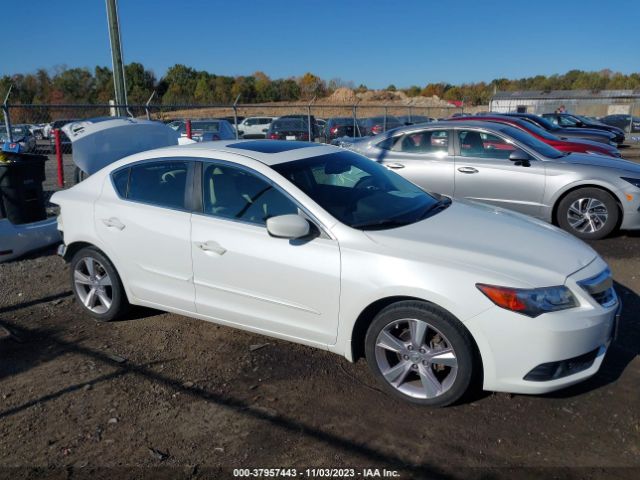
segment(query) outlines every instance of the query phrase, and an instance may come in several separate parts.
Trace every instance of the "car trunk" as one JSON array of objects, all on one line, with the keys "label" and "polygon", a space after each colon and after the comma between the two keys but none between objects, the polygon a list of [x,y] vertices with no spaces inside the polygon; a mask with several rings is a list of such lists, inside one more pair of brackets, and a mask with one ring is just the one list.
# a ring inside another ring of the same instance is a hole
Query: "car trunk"
[{"label": "car trunk", "polygon": [[158,122],[125,118],[91,120],[69,123],[62,128],[68,136],[73,146],[73,162],[84,172],[90,175],[104,167],[124,157],[147,150],[169,146],[177,145],[179,134],[168,126]]}]

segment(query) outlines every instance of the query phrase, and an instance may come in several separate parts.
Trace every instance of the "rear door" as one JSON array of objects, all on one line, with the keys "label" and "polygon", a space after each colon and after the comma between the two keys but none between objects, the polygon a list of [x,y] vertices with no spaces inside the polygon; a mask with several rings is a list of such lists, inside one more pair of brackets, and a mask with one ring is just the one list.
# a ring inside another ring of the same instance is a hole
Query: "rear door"
[{"label": "rear door", "polygon": [[168,158],[141,162],[116,171],[109,177],[101,195],[94,207],[95,227],[109,257],[113,260],[131,292],[139,299],[160,306],[168,306],[189,312],[195,311],[194,299],[195,294],[192,278],[191,244],[190,240],[191,218],[189,203],[192,189],[187,187],[192,181],[193,161]]},{"label": "rear door", "polygon": [[462,128],[455,131],[456,148],[457,154],[455,158],[455,186],[454,193],[456,197],[475,200],[510,209],[534,216],[541,216],[542,204],[546,180],[544,162],[532,158],[529,162],[513,162],[509,160],[509,154],[517,148],[503,138],[485,132]]},{"label": "rear door", "polygon": [[388,168],[403,176],[427,191],[448,195],[453,195],[454,189],[454,170],[455,162],[453,154],[453,148],[450,141],[451,131],[447,129],[427,129],[414,131],[389,138],[377,146],[381,149],[379,161]]}]

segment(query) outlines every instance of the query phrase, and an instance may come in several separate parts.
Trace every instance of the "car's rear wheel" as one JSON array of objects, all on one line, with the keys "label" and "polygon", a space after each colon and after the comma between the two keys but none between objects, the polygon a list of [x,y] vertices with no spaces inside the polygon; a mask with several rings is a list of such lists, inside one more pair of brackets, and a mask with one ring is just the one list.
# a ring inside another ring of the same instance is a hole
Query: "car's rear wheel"
[{"label": "car's rear wheel", "polygon": [[128,310],[129,306],[120,278],[112,264],[100,251],[92,247],[86,247],[76,252],[71,261],[71,278],[74,294],[79,304],[85,312],[100,321],[111,321],[121,316]]},{"label": "car's rear wheel", "polygon": [[365,352],[368,365],[385,390],[395,396],[413,403],[434,406],[446,406],[459,400],[470,387],[475,371],[473,342],[469,333],[460,322],[447,312],[431,304],[414,301],[404,301],[393,304],[382,310],[375,318],[368,329],[365,341]]},{"label": "car's rear wheel", "polygon": [[557,217],[558,225],[563,229],[584,240],[595,240],[604,238],[614,231],[618,224],[619,216],[619,208],[614,198],[606,191],[596,188],[583,188],[572,192],[562,199],[558,206]]}]

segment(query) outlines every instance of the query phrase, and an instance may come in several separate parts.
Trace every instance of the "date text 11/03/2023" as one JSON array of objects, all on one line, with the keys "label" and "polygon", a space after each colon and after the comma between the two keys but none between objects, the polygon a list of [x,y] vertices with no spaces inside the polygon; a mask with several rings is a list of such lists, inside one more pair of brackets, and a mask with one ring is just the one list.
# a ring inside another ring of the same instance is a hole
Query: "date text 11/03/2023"
[{"label": "date text 11/03/2023", "polygon": [[399,478],[400,474],[397,470],[393,470],[376,468],[363,468],[359,469],[349,468],[308,468],[304,469],[286,468],[247,468],[243,469],[233,469],[233,476],[238,478],[242,477],[251,478],[331,478]]}]

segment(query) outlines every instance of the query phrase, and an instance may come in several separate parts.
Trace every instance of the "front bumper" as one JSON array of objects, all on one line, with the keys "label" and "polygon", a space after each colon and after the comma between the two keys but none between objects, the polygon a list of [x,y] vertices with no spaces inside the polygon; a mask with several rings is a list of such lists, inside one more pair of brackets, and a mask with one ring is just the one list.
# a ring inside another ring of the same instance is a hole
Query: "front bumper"
[{"label": "front bumper", "polygon": [[[590,277],[607,267],[602,260],[598,259],[584,269],[568,279],[566,283],[579,301],[580,307],[547,314],[532,318],[497,307],[492,308],[464,323],[476,340],[483,362],[485,390],[529,394],[542,394],[566,387],[582,381],[594,375],[600,367],[607,350],[616,334],[621,305],[619,300],[613,305],[607,308],[600,305],[577,285],[577,281]],[[563,362],[571,367],[562,371],[560,377],[547,380],[524,380],[528,374],[544,364],[555,363],[559,365]],[[577,364],[579,359],[591,353],[588,363]]]},{"label": "front bumper", "polygon": [[623,191],[619,196],[621,199],[622,212],[623,216],[620,226],[620,230],[636,230],[640,229],[640,191],[636,188],[632,188]]}]

